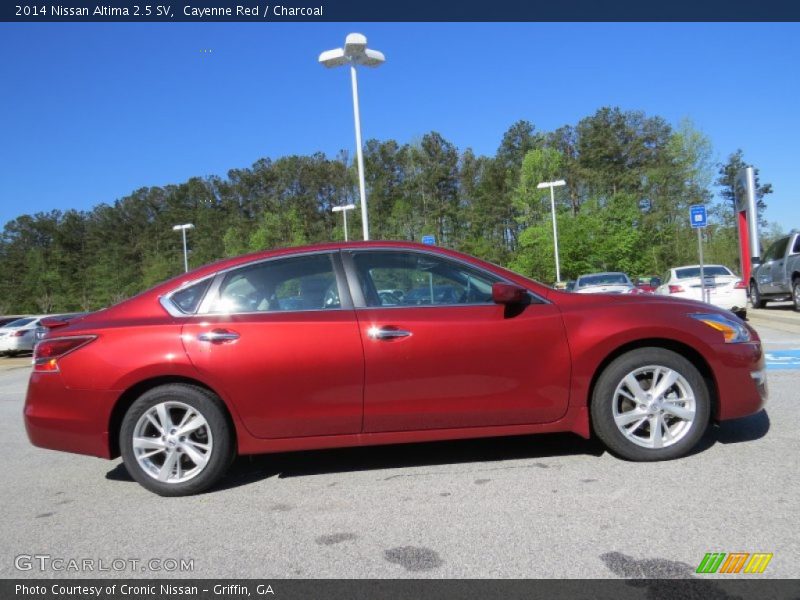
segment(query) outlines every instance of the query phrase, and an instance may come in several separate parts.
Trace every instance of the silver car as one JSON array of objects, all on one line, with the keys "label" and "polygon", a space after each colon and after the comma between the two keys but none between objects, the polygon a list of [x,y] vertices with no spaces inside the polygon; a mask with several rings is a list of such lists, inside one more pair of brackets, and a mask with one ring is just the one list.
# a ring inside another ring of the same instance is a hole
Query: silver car
[{"label": "silver car", "polygon": [[0,330],[0,354],[5,354],[10,356],[18,354],[22,352],[31,352],[35,343],[35,330],[40,324],[41,316],[32,316],[19,319],[6,324]]},{"label": "silver car", "polygon": [[621,272],[605,272],[601,273],[597,273],[582,275],[576,280],[573,292],[586,294],[597,293],[615,294],[622,293],[631,293],[635,288],[634,284],[626,274]]}]

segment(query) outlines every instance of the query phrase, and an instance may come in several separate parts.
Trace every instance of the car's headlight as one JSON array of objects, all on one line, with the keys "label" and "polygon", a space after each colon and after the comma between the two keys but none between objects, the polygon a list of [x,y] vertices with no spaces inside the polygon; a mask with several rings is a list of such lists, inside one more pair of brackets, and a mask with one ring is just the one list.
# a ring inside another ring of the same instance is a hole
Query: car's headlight
[{"label": "car's headlight", "polygon": [[749,342],[752,338],[749,329],[742,323],[719,314],[696,313],[687,315],[697,320],[723,333],[725,343],[736,343]]}]

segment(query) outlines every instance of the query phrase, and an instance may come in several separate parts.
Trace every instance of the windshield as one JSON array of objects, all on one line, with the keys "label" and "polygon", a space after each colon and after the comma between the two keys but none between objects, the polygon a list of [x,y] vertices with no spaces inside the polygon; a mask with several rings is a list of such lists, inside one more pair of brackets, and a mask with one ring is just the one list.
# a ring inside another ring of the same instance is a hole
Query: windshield
[{"label": "windshield", "polygon": [[[723,266],[717,265],[704,266],[704,277],[717,276],[733,276],[733,274],[730,270]],[[700,276],[700,266],[695,267],[691,267],[676,269],[676,279],[699,278]]]},{"label": "windshield", "polygon": [[589,275],[580,277],[577,283],[576,287],[584,287],[606,285],[632,285],[624,273],[604,273],[602,274]]}]

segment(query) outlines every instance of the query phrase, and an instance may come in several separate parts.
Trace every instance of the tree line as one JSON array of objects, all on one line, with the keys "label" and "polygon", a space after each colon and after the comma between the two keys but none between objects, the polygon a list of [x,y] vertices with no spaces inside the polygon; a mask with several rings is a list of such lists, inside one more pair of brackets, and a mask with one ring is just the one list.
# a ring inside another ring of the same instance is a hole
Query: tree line
[{"label": "tree line", "polygon": [[[730,155],[725,163],[713,164],[711,142],[686,121],[673,127],[661,117],[606,107],[576,123],[545,133],[527,121],[517,121],[506,131],[494,156],[478,156],[469,148],[463,151],[434,131],[412,142],[368,140],[363,151],[372,239],[420,240],[423,235],[434,234],[438,244],[473,254],[549,284],[556,280],[549,190],[537,188],[538,182],[565,179],[566,186],[555,189],[562,280],[599,270],[622,270],[633,276],[662,274],[668,267],[697,262],[696,234],[688,224],[689,205],[708,204],[712,221],[706,232],[705,260],[738,268],[738,252],[732,198],[733,176],[745,163],[741,149]],[[226,176],[194,177],[180,184],[142,188],[121,199],[85,211],[61,210],[24,215],[6,223],[0,237],[0,314],[91,310],[110,305],[181,272],[183,267],[181,239],[171,226],[191,222],[196,228],[189,232],[190,268],[227,256],[276,247],[344,239],[342,218],[332,207],[358,201],[357,175],[351,157],[342,152],[332,158],[322,153],[259,160],[250,167],[230,170]],[[360,239],[360,211],[348,214],[350,239]],[[759,208],[762,214],[771,185],[758,183]],[[720,201],[714,201],[714,185],[720,190]]]}]

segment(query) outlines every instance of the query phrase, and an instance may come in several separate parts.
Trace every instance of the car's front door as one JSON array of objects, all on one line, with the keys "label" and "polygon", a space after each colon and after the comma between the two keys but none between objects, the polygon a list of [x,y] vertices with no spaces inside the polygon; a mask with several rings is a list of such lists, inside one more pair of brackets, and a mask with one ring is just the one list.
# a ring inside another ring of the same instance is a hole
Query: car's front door
[{"label": "car's front door", "polygon": [[775,249],[771,252],[772,260],[770,270],[770,276],[771,282],[770,293],[786,293],[790,291],[789,281],[786,272],[785,260],[787,247],[791,237],[786,237],[777,241]]},{"label": "car's front door", "polygon": [[554,422],[567,412],[570,356],[560,313],[556,306],[532,297],[529,305],[508,308],[491,302],[491,286],[499,277],[457,261],[420,251],[363,250],[343,254],[354,293],[365,358],[364,432],[378,432]]},{"label": "car's front door", "polygon": [[311,254],[271,260],[244,266],[217,276],[196,316],[188,317],[183,328],[185,348],[192,362],[210,384],[230,398],[248,430],[257,437],[274,438],[359,433],[362,425],[363,353],[357,323],[336,252]]}]

